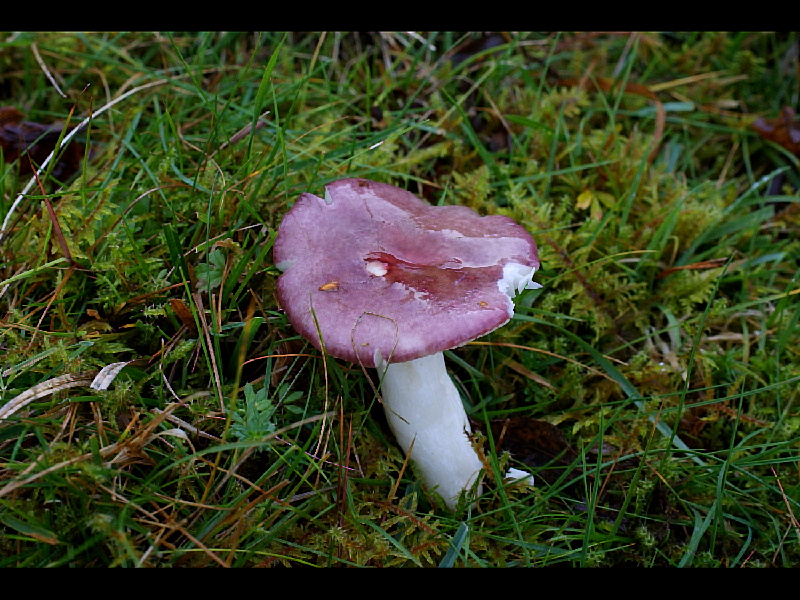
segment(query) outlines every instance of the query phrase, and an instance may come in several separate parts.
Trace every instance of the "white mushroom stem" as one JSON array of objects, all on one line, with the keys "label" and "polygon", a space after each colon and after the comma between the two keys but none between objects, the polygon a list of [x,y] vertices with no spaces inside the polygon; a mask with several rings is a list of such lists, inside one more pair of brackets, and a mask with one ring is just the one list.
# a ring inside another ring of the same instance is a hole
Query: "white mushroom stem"
[{"label": "white mushroom stem", "polygon": [[[399,444],[416,468],[428,490],[438,492],[451,510],[456,509],[461,492],[472,489],[475,485],[483,465],[468,436],[471,430],[459,393],[447,372],[442,352],[405,362],[388,364],[377,351],[374,362],[382,376],[381,390],[383,403],[388,422]],[[503,276],[497,283],[499,289],[509,296],[509,319],[513,314],[513,305],[510,300],[523,290],[542,287],[531,280],[537,268],[510,262],[503,266]],[[374,277],[386,274],[385,266],[376,261],[367,264],[367,269]],[[481,486],[476,485],[476,493],[481,494]]]},{"label": "white mushroom stem", "polygon": [[381,390],[384,407],[389,424],[399,444],[415,466],[427,489],[440,494],[451,511],[456,508],[460,494],[473,487],[483,466],[468,437],[471,430],[459,393],[446,370],[443,354],[439,352],[419,359],[387,365],[385,361],[379,360],[378,369],[383,375]]}]

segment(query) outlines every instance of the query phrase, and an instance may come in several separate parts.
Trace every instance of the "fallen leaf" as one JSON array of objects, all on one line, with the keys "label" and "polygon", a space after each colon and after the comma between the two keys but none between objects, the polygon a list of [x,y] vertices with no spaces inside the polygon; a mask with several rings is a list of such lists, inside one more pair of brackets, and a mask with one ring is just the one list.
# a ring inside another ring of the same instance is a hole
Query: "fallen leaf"
[{"label": "fallen leaf", "polygon": [[[48,125],[23,120],[24,115],[15,107],[0,107],[0,147],[5,162],[9,163],[19,159],[20,174],[30,174],[41,165],[53,150],[63,130],[63,124],[58,122]],[[57,161],[53,166],[51,173],[54,178],[60,181],[65,181],[78,171],[83,155],[82,145],[71,141],[63,148]]]},{"label": "fallen leaf", "polygon": [[550,484],[562,474],[562,468],[572,464],[577,454],[570,446],[561,430],[548,422],[520,416],[492,422],[491,429],[499,449],[509,452],[513,458],[530,467],[538,469],[536,474]]},{"label": "fallen leaf", "polygon": [[800,124],[795,118],[795,111],[790,107],[786,106],[781,109],[780,116],[774,119],[758,118],[751,125],[762,138],[775,142],[796,155],[800,156]]},{"label": "fallen leaf", "polygon": [[590,217],[594,220],[601,220],[603,216],[603,206],[611,208],[616,202],[616,198],[611,194],[607,192],[598,191],[591,189],[587,189],[580,193],[576,201],[576,208],[583,210],[590,209]]},{"label": "fallen leaf", "polygon": [[171,308],[181,321],[183,325],[193,333],[197,333],[197,326],[191,311],[181,299],[170,299],[169,302]]}]

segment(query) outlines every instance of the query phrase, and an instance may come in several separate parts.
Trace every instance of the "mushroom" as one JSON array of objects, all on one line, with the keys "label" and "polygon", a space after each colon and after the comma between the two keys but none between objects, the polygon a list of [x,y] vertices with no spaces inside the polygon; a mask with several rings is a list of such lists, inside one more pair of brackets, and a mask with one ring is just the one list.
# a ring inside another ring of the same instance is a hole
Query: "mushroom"
[{"label": "mushroom", "polygon": [[450,509],[456,509],[461,492],[474,488],[480,493],[479,477],[483,464],[468,437],[471,431],[462,400],[445,367],[443,351],[463,345],[504,325],[513,315],[512,298],[523,290],[541,287],[531,279],[539,265],[535,242],[529,233],[508,216],[482,216],[463,206],[432,206],[402,188],[363,179],[348,178],[327,184],[324,199],[304,192],[283,218],[273,250],[274,263],[282,272],[277,284],[278,299],[295,329],[317,348],[335,357],[378,370],[382,375],[381,396],[388,422],[401,448],[409,455],[427,489],[438,493]]}]

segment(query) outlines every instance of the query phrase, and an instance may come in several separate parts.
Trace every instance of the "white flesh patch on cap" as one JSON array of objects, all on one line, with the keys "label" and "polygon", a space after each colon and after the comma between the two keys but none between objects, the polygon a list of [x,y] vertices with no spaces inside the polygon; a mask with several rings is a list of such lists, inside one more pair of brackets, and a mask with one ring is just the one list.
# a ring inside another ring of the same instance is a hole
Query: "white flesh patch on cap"
[{"label": "white flesh patch on cap", "polygon": [[365,267],[366,271],[372,275],[379,277],[386,275],[388,271],[387,265],[380,261],[368,261]]},{"label": "white flesh patch on cap", "polygon": [[537,289],[543,287],[539,284],[531,280],[537,268],[524,265],[514,262],[510,262],[503,266],[503,276],[498,282],[498,288],[502,292],[513,298],[525,289]]}]

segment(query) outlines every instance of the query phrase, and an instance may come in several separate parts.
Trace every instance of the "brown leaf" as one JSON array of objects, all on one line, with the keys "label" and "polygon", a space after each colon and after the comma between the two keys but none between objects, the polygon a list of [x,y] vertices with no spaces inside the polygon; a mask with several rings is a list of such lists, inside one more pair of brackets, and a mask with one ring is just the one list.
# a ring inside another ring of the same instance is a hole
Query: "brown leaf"
[{"label": "brown leaf", "polygon": [[758,118],[752,124],[753,130],[754,128],[761,137],[774,142],[780,145],[796,155],[800,156],[800,124],[795,119],[795,111],[791,108],[785,105],[782,109],[779,117],[772,119]]},{"label": "brown leaf", "polygon": [[466,40],[453,49],[448,52],[453,62],[456,66],[475,55],[486,52],[489,57],[488,51],[509,41],[507,34],[495,32],[484,32],[477,38],[471,38]]},{"label": "brown leaf", "polygon": [[[54,148],[63,130],[63,124],[58,122],[48,125],[22,120],[24,116],[16,107],[0,107],[0,147],[5,162],[9,163],[19,159],[20,174],[30,174],[41,165]],[[51,172],[54,178],[60,181],[65,181],[79,170],[83,153],[82,146],[74,142],[69,142],[62,150],[59,158]]]},{"label": "brown leaf", "polygon": [[197,327],[192,312],[183,301],[182,299],[169,299],[169,304],[173,311],[181,321],[183,325],[193,333],[197,333]]},{"label": "brown leaf", "polygon": [[497,440],[497,445],[500,450],[507,451],[517,460],[530,467],[539,468],[547,466],[552,467],[537,471],[536,478],[541,477],[549,483],[560,477],[561,471],[560,466],[569,466],[577,455],[568,443],[562,432],[556,427],[548,422],[526,417],[517,416],[491,423],[492,434]]}]

